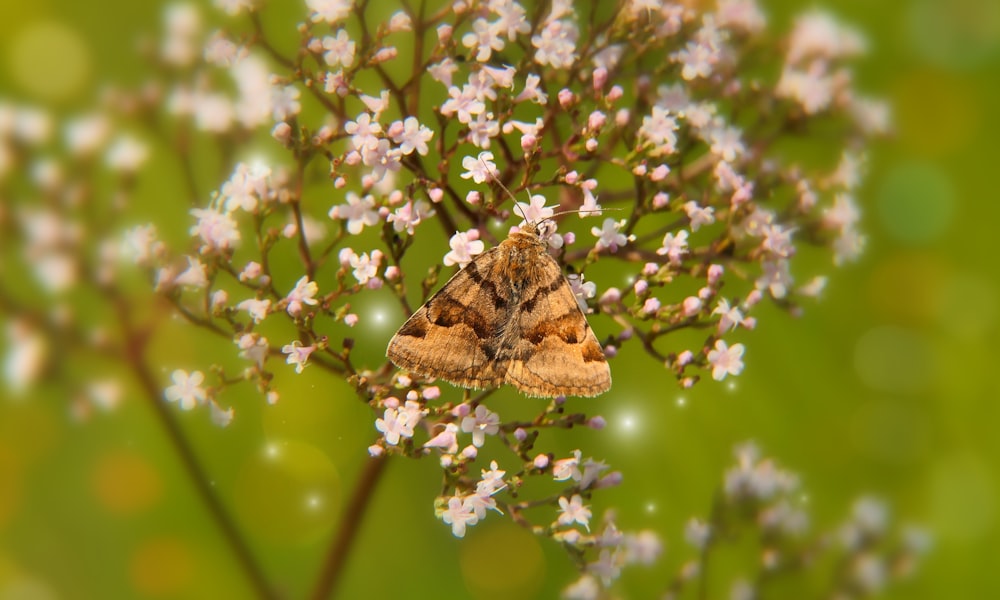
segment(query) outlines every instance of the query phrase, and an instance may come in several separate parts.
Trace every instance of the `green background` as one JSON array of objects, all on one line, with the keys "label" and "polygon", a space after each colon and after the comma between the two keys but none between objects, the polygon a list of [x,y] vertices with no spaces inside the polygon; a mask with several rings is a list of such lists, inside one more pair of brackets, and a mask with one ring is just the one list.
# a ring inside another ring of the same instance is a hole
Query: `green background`
[{"label": "green background", "polygon": [[[628,597],[651,597],[692,551],[681,541],[686,518],[706,514],[734,444],[752,438],[782,465],[801,474],[818,528],[835,524],[860,492],[888,499],[896,519],[922,524],[934,534],[934,549],[914,579],[891,590],[891,598],[1000,597],[997,568],[998,381],[996,375],[1000,275],[995,254],[998,209],[996,143],[1000,130],[1000,4],[986,0],[838,1],[835,12],[867,34],[871,53],[855,70],[860,88],[891,101],[895,133],[870,152],[870,175],[860,195],[869,247],[860,262],[834,272],[822,300],[797,320],[766,306],[757,311],[758,331],[741,334],[747,367],[733,386],[708,382],[682,393],[669,378],[650,378],[657,367],[629,347],[612,364],[615,388],[602,398],[578,402],[609,420],[606,430],[563,432],[549,443],[563,455],[576,447],[624,472],[625,486],[598,494],[594,513],[616,506],[622,529],[655,528],[668,544],[658,568],[635,567],[623,579]],[[237,597],[250,591],[185,477],[149,408],[128,390],[121,410],[80,425],[68,418],[68,401],[52,383],[37,398],[0,400],[0,590],[36,597]],[[278,368],[282,401],[273,408],[245,402],[230,429],[218,430],[200,413],[180,416],[202,460],[270,576],[291,597],[302,597],[311,587],[331,530],[375,436],[371,414],[344,385],[313,368],[298,376]],[[341,588],[341,597],[553,597],[573,574],[563,551],[492,515],[459,542],[432,514],[431,503],[441,486],[435,461],[395,460],[373,499]],[[69,111],[87,104],[107,81],[140,82],[147,74],[135,40],[158,30],[162,7],[152,2],[108,1],[86,3],[37,0],[0,5],[0,95]],[[164,357],[163,384],[174,366],[206,365],[233,347],[178,330],[156,343]],[[184,216],[168,203],[182,190],[171,167],[145,172],[136,214]],[[774,27],[786,28],[791,14],[807,7],[796,2],[763,2]],[[300,3],[274,3],[268,14],[285,24],[305,13]],[[396,316],[366,331],[380,348],[396,325]],[[491,405],[505,417],[524,400],[508,394]],[[44,27],[54,27],[63,46],[31,43]]]}]

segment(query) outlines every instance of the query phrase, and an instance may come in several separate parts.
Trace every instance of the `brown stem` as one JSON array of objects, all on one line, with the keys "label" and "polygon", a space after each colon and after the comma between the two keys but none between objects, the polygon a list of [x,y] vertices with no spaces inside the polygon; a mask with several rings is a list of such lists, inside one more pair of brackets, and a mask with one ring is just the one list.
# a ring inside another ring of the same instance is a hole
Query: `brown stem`
[{"label": "brown stem", "polygon": [[132,368],[155,414],[167,436],[197,494],[215,522],[249,582],[257,598],[270,599],[279,597],[267,581],[263,570],[253,555],[247,542],[210,483],[210,479],[199,462],[195,453],[170,409],[161,398],[160,388],[144,359],[142,335],[129,330],[126,359]]},{"label": "brown stem", "polygon": [[329,548],[317,581],[310,597],[314,600],[324,600],[333,596],[347,561],[348,555],[370,502],[371,497],[383,473],[388,462],[383,456],[367,460],[349,503],[342,515],[338,530]]}]

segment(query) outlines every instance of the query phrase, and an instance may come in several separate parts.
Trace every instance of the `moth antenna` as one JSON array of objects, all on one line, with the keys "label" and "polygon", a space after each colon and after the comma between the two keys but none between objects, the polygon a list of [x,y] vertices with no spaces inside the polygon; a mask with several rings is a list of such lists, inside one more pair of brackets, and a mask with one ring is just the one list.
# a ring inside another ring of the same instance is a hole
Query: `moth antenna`
[{"label": "moth antenna", "polygon": [[[512,201],[515,211],[520,213],[523,220],[527,222],[526,216],[519,206],[514,195],[504,184],[500,179],[498,175],[484,160],[479,159],[490,173],[493,179],[505,192]],[[528,203],[530,206],[530,192],[525,191],[528,193],[529,199]]]}]

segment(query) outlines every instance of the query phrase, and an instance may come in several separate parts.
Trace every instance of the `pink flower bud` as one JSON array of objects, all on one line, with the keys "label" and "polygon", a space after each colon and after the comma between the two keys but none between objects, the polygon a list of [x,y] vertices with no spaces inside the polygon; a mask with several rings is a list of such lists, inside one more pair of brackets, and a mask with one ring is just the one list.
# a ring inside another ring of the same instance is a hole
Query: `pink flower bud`
[{"label": "pink flower bud", "polygon": [[439,398],[441,394],[440,388],[437,386],[431,386],[423,389],[422,395],[425,400],[433,400]]},{"label": "pink flower bud", "polygon": [[533,134],[527,133],[521,136],[520,141],[521,148],[526,152],[530,152],[536,148],[538,142],[537,137]]},{"label": "pink flower bud", "polygon": [[660,309],[661,305],[660,301],[656,298],[648,298],[644,303],[642,311],[647,314],[653,314]]},{"label": "pink flower bud", "polygon": [[340,176],[334,180],[334,187],[338,189],[340,189],[346,186],[346,181],[344,177]]},{"label": "pink flower bud", "polygon": [[383,285],[383,281],[378,277],[374,277],[369,279],[366,283],[366,288],[370,290],[376,290],[380,289]]},{"label": "pink flower bud", "polygon": [[653,196],[652,204],[653,208],[657,210],[661,209],[667,206],[669,202],[669,195],[665,192],[659,192]]},{"label": "pink flower bud", "polygon": [[600,111],[593,111],[588,118],[588,129],[593,132],[600,130],[606,123],[607,119],[606,115]]},{"label": "pink flower bud", "polygon": [[383,399],[382,404],[385,408],[398,408],[400,403],[398,398],[391,396]]},{"label": "pink flower bud", "polygon": [[642,272],[643,276],[652,276],[656,274],[659,270],[659,266],[657,263],[649,262],[644,264]]},{"label": "pink flower bud", "polygon": [[714,286],[716,285],[724,272],[724,268],[720,265],[716,264],[709,265],[707,272],[707,281],[709,285]]},{"label": "pink flower bud", "polygon": [[589,152],[594,152],[598,147],[598,141],[593,138],[589,138],[585,143],[585,149]]},{"label": "pink flower bud", "polygon": [[662,164],[653,169],[649,176],[652,181],[661,181],[666,178],[670,171],[669,166]]},{"label": "pink flower bud", "polygon": [[592,74],[592,83],[594,91],[599,91],[603,88],[607,81],[608,75],[608,70],[604,67],[597,67]]},{"label": "pink flower bud", "polygon": [[348,313],[343,319],[345,324],[350,327],[354,327],[358,323],[359,319],[358,315],[352,313]]},{"label": "pink flower bud", "polygon": [[462,418],[470,414],[471,413],[471,409],[470,405],[466,403],[462,403],[454,407],[451,412],[455,417]]},{"label": "pink flower bud", "polygon": [[632,169],[632,173],[637,176],[644,176],[647,172],[647,166],[643,163],[637,165]]},{"label": "pink flower bud", "polygon": [[382,446],[375,444],[368,447],[368,451],[371,457],[378,457],[383,455],[385,450]]},{"label": "pink flower bud", "polygon": [[481,197],[478,191],[473,190],[468,193],[466,197],[466,201],[470,204],[475,205],[479,204]]},{"label": "pink flower bud", "polygon": [[572,105],[575,100],[575,96],[572,91],[566,88],[562,88],[558,93],[558,99],[560,106],[564,108],[568,108]]},{"label": "pink flower bud", "polygon": [[399,267],[395,265],[391,265],[386,268],[384,276],[387,281],[393,281],[397,279],[400,273]]},{"label": "pink flower bud", "polygon": [[386,135],[392,138],[398,138],[404,131],[404,125],[402,121],[398,120],[390,124],[386,132]]},{"label": "pink flower bud", "polygon": [[290,141],[292,132],[291,126],[286,122],[280,122],[275,125],[271,132],[272,137],[278,141],[286,144]]},{"label": "pink flower bud", "polygon": [[641,295],[645,293],[648,289],[648,282],[642,279],[638,279],[633,286],[634,291],[637,295]]},{"label": "pink flower bud", "polygon": [[470,459],[474,459],[478,454],[478,450],[475,446],[470,444],[462,450],[461,455],[465,458]]},{"label": "pink flower bud", "polygon": [[676,366],[681,367],[685,366],[691,363],[693,359],[693,354],[690,350],[686,350],[678,354],[676,361]]},{"label": "pink flower bud", "polygon": [[575,241],[575,232],[568,232],[563,235],[563,240],[565,245],[573,244]]},{"label": "pink flower bud", "polygon": [[603,416],[597,415],[588,420],[587,425],[591,428],[595,430],[601,430],[605,428],[607,423]]},{"label": "pink flower bud", "polygon": [[615,487],[621,484],[623,480],[623,476],[621,472],[617,471],[614,471],[600,478],[593,486],[595,489],[599,489],[611,487]]},{"label": "pink flower bud", "polygon": [[762,292],[757,289],[753,289],[747,296],[743,304],[746,309],[750,308],[759,302],[762,298]]},{"label": "pink flower bud", "polygon": [[418,393],[414,390],[410,389],[407,393],[406,398],[409,401],[415,401],[419,398]]},{"label": "pink flower bud", "polygon": [[702,309],[702,300],[694,296],[688,296],[682,303],[682,314],[687,317],[697,314]]},{"label": "pink flower bud", "polygon": [[614,358],[617,354],[618,350],[616,346],[610,344],[604,347],[604,353],[607,358]]},{"label": "pink flower bud", "polygon": [[514,432],[514,438],[520,442],[526,441],[528,433],[522,428],[518,427]]},{"label": "pink flower bud", "polygon": [[433,203],[439,203],[443,198],[445,192],[441,189],[436,187],[432,187],[427,192],[429,197]]},{"label": "pink flower bud", "polygon": [[579,179],[579,173],[574,170],[567,173],[564,177],[565,182],[572,185],[577,183]]},{"label": "pink flower bud", "polygon": [[443,24],[438,26],[436,30],[439,42],[443,43],[447,41],[451,38],[453,29],[451,25],[447,24]]},{"label": "pink flower bud", "polygon": [[612,102],[617,100],[622,97],[623,93],[623,88],[619,85],[614,85],[611,89],[607,95],[607,99]]},{"label": "pink flower bud", "polygon": [[621,291],[614,287],[610,287],[601,296],[598,303],[605,304],[611,304],[619,302],[621,299]]},{"label": "pink flower bud", "polygon": [[550,460],[549,456],[545,454],[539,454],[534,458],[533,462],[533,466],[538,469],[542,470],[546,468],[549,464]]}]

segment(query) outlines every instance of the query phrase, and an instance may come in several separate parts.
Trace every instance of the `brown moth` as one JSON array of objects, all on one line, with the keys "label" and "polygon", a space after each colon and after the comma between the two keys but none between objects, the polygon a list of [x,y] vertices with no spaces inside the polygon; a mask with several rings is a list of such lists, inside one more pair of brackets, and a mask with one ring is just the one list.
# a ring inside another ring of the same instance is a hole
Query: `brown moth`
[{"label": "brown moth", "polygon": [[495,247],[480,255],[458,272],[405,322],[389,342],[386,356],[398,367],[427,378],[437,378],[465,388],[489,388],[509,383],[526,395],[539,397],[572,396],[595,396],[606,392],[611,386],[610,370],[603,352],[557,262],[547,252],[545,225],[552,224],[543,222],[542,227],[529,223]]}]

